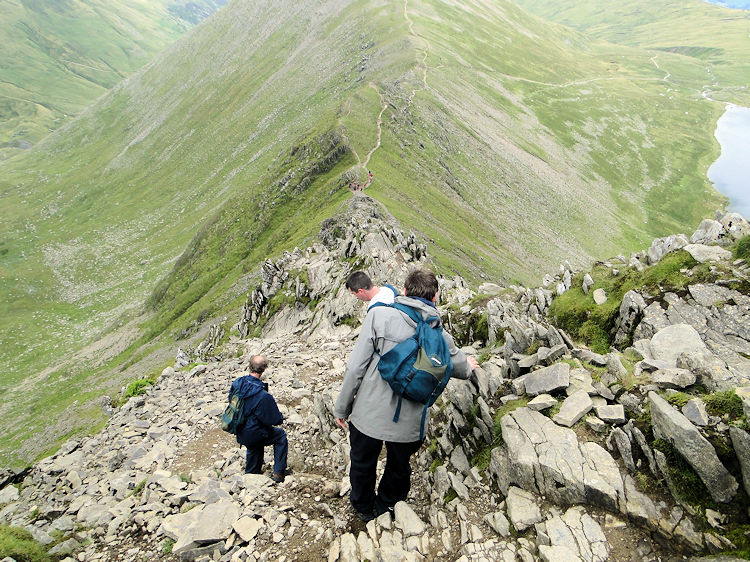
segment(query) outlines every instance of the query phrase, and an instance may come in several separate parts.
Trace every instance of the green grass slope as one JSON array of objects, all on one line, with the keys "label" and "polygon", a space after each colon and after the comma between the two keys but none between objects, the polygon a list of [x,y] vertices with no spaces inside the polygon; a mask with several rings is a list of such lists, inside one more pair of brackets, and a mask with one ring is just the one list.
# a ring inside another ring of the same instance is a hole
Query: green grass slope
[{"label": "green grass slope", "polygon": [[705,170],[718,152],[712,133],[720,108],[699,97],[700,62],[677,52],[659,54],[683,83],[669,78],[652,62],[653,52],[604,42],[529,14],[511,2],[322,1],[234,3],[168,47],[154,60],[28,152],[0,164],[0,294],[9,306],[0,319],[0,419],[13,421],[0,432],[0,461],[24,463],[67,435],[91,428],[101,417],[96,398],[119,388],[129,368],[161,345],[171,349],[202,320],[227,314],[230,327],[244,298],[247,276],[265,259],[310,241],[324,219],[338,211],[349,197],[347,183],[374,171],[375,181],[367,193],[382,201],[404,226],[425,236],[441,273],[536,283],[563,258],[579,263],[644,246],[652,236],[690,228],[722,202],[705,180]]},{"label": "green grass slope", "polygon": [[[653,50],[654,62],[677,83],[702,86],[714,99],[750,105],[750,90],[747,85],[750,72],[750,15],[748,11],[722,7],[699,0],[663,0],[656,2],[645,0],[635,0],[623,3],[610,0],[595,0],[577,3],[555,2],[551,0],[517,0],[521,6],[545,18],[585,32],[591,36],[601,38],[614,43]],[[694,73],[684,72],[684,67],[673,70],[670,65],[675,59],[665,58],[659,53],[675,53],[699,62]]]},{"label": "green grass slope", "polygon": [[91,0],[6,0],[0,12],[0,107],[0,158],[10,157],[24,147],[35,144],[51,130],[59,127],[101,95],[152,58],[157,52],[225,3],[215,0],[200,0],[196,2],[161,0],[157,1]]}]

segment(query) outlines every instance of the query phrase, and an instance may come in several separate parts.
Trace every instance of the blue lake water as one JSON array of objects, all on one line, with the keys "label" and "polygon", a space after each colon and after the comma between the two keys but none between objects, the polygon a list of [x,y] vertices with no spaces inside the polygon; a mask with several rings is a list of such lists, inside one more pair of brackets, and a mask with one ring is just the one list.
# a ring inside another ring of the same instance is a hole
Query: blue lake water
[{"label": "blue lake water", "polygon": [[725,112],[718,120],[715,135],[721,146],[721,155],[709,168],[707,174],[709,179],[714,185],[717,190],[729,198],[729,210],[739,213],[746,218],[750,218],[750,108],[742,107],[729,104]]},{"label": "blue lake water", "polygon": [[709,3],[719,5],[725,7],[737,9],[750,9],[750,0],[728,0],[724,1],[720,0],[704,0]]}]

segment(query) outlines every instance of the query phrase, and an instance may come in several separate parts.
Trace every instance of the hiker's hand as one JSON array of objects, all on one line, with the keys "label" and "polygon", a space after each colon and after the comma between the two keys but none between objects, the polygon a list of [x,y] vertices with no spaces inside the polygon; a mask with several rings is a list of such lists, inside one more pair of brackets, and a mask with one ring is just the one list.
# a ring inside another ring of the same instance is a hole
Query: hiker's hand
[{"label": "hiker's hand", "polygon": [[468,356],[467,359],[472,371],[478,368],[479,364],[477,360],[472,356]]},{"label": "hiker's hand", "polygon": [[336,424],[346,430],[348,427],[346,422],[344,418],[336,418],[335,420]]}]

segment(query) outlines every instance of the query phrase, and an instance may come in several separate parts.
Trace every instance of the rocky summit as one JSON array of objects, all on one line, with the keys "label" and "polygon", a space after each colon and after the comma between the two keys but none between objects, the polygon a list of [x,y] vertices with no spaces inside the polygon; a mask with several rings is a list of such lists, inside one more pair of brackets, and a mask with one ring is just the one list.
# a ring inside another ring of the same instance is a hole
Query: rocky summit
[{"label": "rocky summit", "polygon": [[[106,427],[94,436],[67,441],[58,452],[20,473],[7,473],[0,495],[0,522],[25,529],[56,558],[70,561],[137,560],[382,560],[623,561],[699,559],[704,555],[745,549],[750,487],[750,436],[746,418],[750,405],[750,306],[747,263],[731,252],[750,231],[750,225],[737,215],[723,215],[701,225],[696,234],[657,240],[649,249],[629,257],[620,256],[587,273],[572,271],[566,263],[537,288],[485,284],[473,291],[461,278],[442,279],[440,295],[444,325],[481,365],[467,381],[452,380],[433,409],[430,431],[414,462],[410,497],[388,513],[364,525],[348,506],[348,435],[333,422],[332,409],[365,310],[342,286],[351,271],[365,268],[377,282],[401,283],[409,267],[429,261],[424,248],[413,235],[404,234],[368,197],[356,196],[347,215],[324,223],[318,244],[266,263],[238,318],[237,333],[224,345],[215,329],[193,349],[180,351],[154,384],[113,411]],[[218,425],[232,380],[246,373],[250,355],[267,355],[270,367],[265,377],[283,413],[290,446],[289,475],[278,485],[269,478],[271,447],[266,449],[266,475],[244,475],[244,451]],[[590,310],[580,323],[596,318],[598,307],[611,306],[607,349],[591,349],[562,327],[564,296],[579,294]],[[690,264],[655,280],[671,259]],[[624,295],[603,282],[629,280]],[[637,275],[646,274],[647,284],[635,286]]]}]

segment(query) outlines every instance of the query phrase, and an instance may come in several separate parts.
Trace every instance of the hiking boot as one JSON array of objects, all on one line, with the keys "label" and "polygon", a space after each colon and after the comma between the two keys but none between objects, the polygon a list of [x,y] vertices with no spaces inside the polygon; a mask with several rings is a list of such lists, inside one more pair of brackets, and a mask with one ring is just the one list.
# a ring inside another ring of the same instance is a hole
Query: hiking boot
[{"label": "hiking boot", "polygon": [[283,473],[275,473],[275,472],[270,475],[270,479],[274,482],[276,483],[280,483],[284,482],[285,478],[285,474]]},{"label": "hiking boot", "polygon": [[354,510],[358,518],[362,521],[366,523],[374,519],[375,517],[373,513],[366,513],[359,511],[355,509],[356,510]]}]

